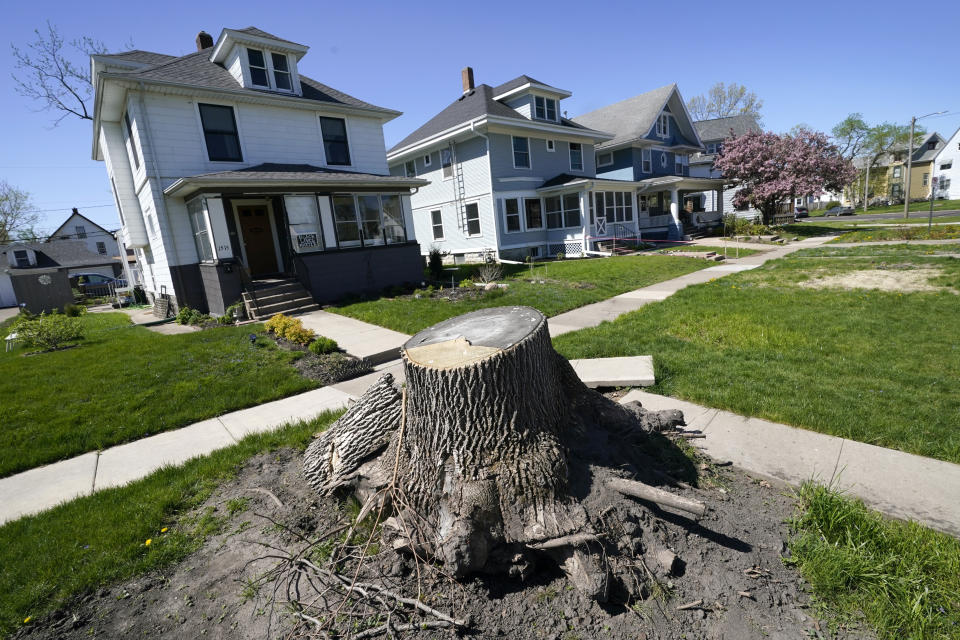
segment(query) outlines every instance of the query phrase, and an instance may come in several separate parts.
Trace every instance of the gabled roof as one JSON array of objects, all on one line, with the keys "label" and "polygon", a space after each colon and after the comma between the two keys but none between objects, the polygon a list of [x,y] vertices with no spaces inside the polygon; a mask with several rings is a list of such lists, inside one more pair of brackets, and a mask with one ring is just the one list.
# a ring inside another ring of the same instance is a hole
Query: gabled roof
[{"label": "gabled roof", "polygon": [[749,113],[731,116],[697,121],[693,123],[701,140],[705,142],[722,140],[731,136],[731,129],[733,136],[739,136],[751,131],[760,131],[761,129],[755,117]]},{"label": "gabled roof", "polygon": [[[78,216],[94,227],[101,230],[106,234],[112,236],[112,233],[103,227],[82,214],[75,208],[74,208],[71,213],[55,231],[49,235],[46,241],[48,243],[61,240],[56,240],[60,232],[73,216]],[[74,235],[73,233],[68,235]]]},{"label": "gabled roof", "polygon": [[[671,111],[683,110],[683,120],[687,120],[686,111],[679,96],[677,85],[674,83],[621,101],[573,118],[574,121],[591,129],[611,132],[615,135],[613,139],[598,145],[598,149],[615,147],[645,138],[650,133],[658,116],[674,95],[678,96],[679,108]],[[691,127],[689,131],[684,132],[685,137],[696,143],[696,130]],[[684,125],[678,117],[682,130]],[[676,117],[680,114],[672,113]]]},{"label": "gabled roof", "polygon": [[[927,136],[916,146],[912,160],[913,163],[924,162],[929,162],[933,160],[946,143],[943,139],[936,131]],[[927,148],[929,142],[936,141],[934,150]]]},{"label": "gabled roof", "polygon": [[[242,87],[226,68],[209,60],[210,50],[204,50],[173,58],[148,68],[124,72],[116,72],[103,74],[108,77],[127,78],[137,81],[165,83],[195,87],[201,89],[247,93],[254,95],[278,95],[270,91]],[[355,107],[395,114],[395,111],[376,106],[334,89],[301,74],[299,76],[303,96],[282,95],[287,98],[301,99]]]},{"label": "gabled roof", "polygon": [[513,109],[493,99],[494,89],[487,84],[480,84],[473,90],[461,96],[420,127],[411,133],[389,150],[388,154],[447,130],[458,125],[463,124],[484,116],[493,115],[525,121],[526,119]]},{"label": "gabled roof", "polygon": [[572,94],[567,91],[542,82],[526,75],[521,75],[517,77],[493,88],[493,95],[498,97],[528,85],[535,85],[545,91],[552,92],[564,96],[569,96]]},{"label": "gabled roof", "polygon": [[251,26],[246,28],[233,30],[235,31],[253,36],[270,39],[300,47],[306,46],[305,45],[281,38],[253,26]]}]

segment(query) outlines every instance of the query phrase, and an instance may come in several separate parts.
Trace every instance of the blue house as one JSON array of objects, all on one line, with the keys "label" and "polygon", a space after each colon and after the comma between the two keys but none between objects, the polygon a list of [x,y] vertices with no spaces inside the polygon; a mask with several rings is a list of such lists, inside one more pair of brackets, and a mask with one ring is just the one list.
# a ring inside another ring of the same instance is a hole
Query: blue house
[{"label": "blue house", "polygon": [[[705,148],[702,152],[694,154],[690,160],[691,175],[700,177],[721,178],[722,174],[713,165],[716,158],[721,151],[725,141],[730,138],[740,136],[752,131],[760,131],[761,127],[754,116],[749,114],[731,116],[704,120],[693,122],[698,134]],[[733,197],[739,188],[731,187],[720,192],[712,191],[703,193],[701,205],[705,210],[714,210],[732,212],[741,217],[754,218],[760,215],[758,211],[749,206],[737,208],[733,206]]]},{"label": "blue house", "polygon": [[580,256],[595,250],[598,241],[609,227],[597,227],[597,217],[635,225],[635,193],[631,182],[597,179],[595,160],[595,146],[614,137],[563,117],[562,101],[573,94],[524,75],[497,86],[474,85],[472,68],[462,72],[462,95],[387,152],[388,163],[392,176],[427,179],[431,183],[410,196],[414,223],[423,254],[435,247],[462,261],[490,258],[520,260],[554,255]]},{"label": "blue house", "polygon": [[[636,195],[635,235],[645,239],[680,238],[684,232],[718,222],[722,216],[723,181],[716,176],[691,174],[690,160],[692,155],[706,150],[676,85],[672,84],[607,106],[574,118],[574,122],[582,126],[611,133],[613,137],[596,144],[597,179],[624,181]],[[630,225],[621,225],[620,220],[614,220],[614,234],[630,232]]]}]

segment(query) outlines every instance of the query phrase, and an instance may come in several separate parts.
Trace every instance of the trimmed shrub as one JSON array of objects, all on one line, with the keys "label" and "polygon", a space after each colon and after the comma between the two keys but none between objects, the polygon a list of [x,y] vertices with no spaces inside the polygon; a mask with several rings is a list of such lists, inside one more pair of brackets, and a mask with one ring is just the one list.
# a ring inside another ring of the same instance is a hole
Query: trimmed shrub
[{"label": "trimmed shrub", "polygon": [[432,247],[428,256],[428,271],[434,280],[440,280],[443,274],[443,257],[446,254],[436,247]]},{"label": "trimmed shrub", "polygon": [[321,355],[331,353],[337,351],[339,347],[335,341],[329,338],[322,336],[318,336],[314,341],[310,343],[309,348],[311,352],[317,355]]},{"label": "trimmed shrub", "polygon": [[179,324],[184,325],[200,325],[212,320],[211,316],[202,313],[195,309],[184,306],[178,312],[174,320]]},{"label": "trimmed shrub", "polygon": [[86,308],[82,306],[74,304],[68,304],[64,306],[64,315],[73,318],[78,317],[86,312]]},{"label": "trimmed shrub", "polygon": [[293,324],[287,327],[282,337],[290,342],[306,346],[314,339],[316,335],[314,331],[303,327],[299,320],[295,320]]},{"label": "trimmed shrub", "polygon": [[264,325],[267,331],[272,332],[278,337],[284,337],[284,334],[287,328],[297,321],[281,313],[278,313],[271,317]]},{"label": "trimmed shrub", "polygon": [[47,351],[57,349],[72,341],[83,339],[83,328],[79,319],[56,313],[48,315],[42,313],[38,316],[30,317],[20,316],[15,325],[20,340],[27,346]]}]

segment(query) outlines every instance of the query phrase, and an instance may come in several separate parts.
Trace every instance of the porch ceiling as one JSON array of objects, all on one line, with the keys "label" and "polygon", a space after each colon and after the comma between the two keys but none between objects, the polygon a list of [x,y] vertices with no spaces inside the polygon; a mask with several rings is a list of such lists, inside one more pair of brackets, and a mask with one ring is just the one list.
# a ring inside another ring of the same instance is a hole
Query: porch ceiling
[{"label": "porch ceiling", "polygon": [[221,188],[230,189],[245,188],[258,189],[325,189],[388,188],[394,190],[401,190],[424,186],[429,182],[423,179],[335,170],[304,164],[281,164],[267,163],[237,170],[195,175],[180,178],[164,190],[165,195],[185,197],[199,191]]},{"label": "porch ceiling", "polygon": [[666,189],[691,190],[714,190],[723,189],[725,180],[717,178],[687,177],[675,176],[666,176],[662,177],[650,178],[636,182],[642,191],[654,191],[659,188]]}]

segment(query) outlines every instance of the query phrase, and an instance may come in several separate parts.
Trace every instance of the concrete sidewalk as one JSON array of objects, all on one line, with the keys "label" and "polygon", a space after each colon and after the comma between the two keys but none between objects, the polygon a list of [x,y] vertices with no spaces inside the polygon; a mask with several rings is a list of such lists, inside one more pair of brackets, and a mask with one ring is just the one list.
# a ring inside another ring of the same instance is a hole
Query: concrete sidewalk
[{"label": "concrete sidewalk", "polygon": [[729,274],[756,268],[768,261],[783,257],[801,249],[817,247],[830,240],[829,236],[824,238],[810,238],[784,246],[764,245],[767,251],[736,260],[730,260],[716,266],[710,267],[622,294],[606,300],[581,307],[550,318],[550,336],[554,337],[577,330],[597,326],[605,321],[613,321],[621,315],[638,309],[652,302],[664,300],[687,286],[704,283]]},{"label": "concrete sidewalk", "polygon": [[318,310],[296,316],[302,321],[305,328],[311,329],[318,334],[337,341],[338,346],[349,354],[359,359],[364,359],[374,365],[398,359],[400,347],[409,339],[409,335],[341,315]]},{"label": "concrete sidewalk", "polygon": [[621,403],[636,400],[649,410],[682,409],[689,429],[702,431],[707,438],[691,440],[692,444],[716,460],[729,461],[747,471],[797,485],[809,479],[832,484],[889,516],[913,520],[955,536],[960,535],[960,465],[875,446],[760,419],[748,417],[634,389],[622,398]]},{"label": "concrete sidewalk", "polygon": [[248,435],[270,431],[285,424],[313,418],[325,411],[345,408],[354,396],[332,387],[324,387],[304,393],[231,413],[98,452],[94,452],[0,479],[0,524],[27,515],[43,511],[63,502],[104,489],[123,485],[146,476],[164,466],[182,464],[188,460],[234,444]]}]

